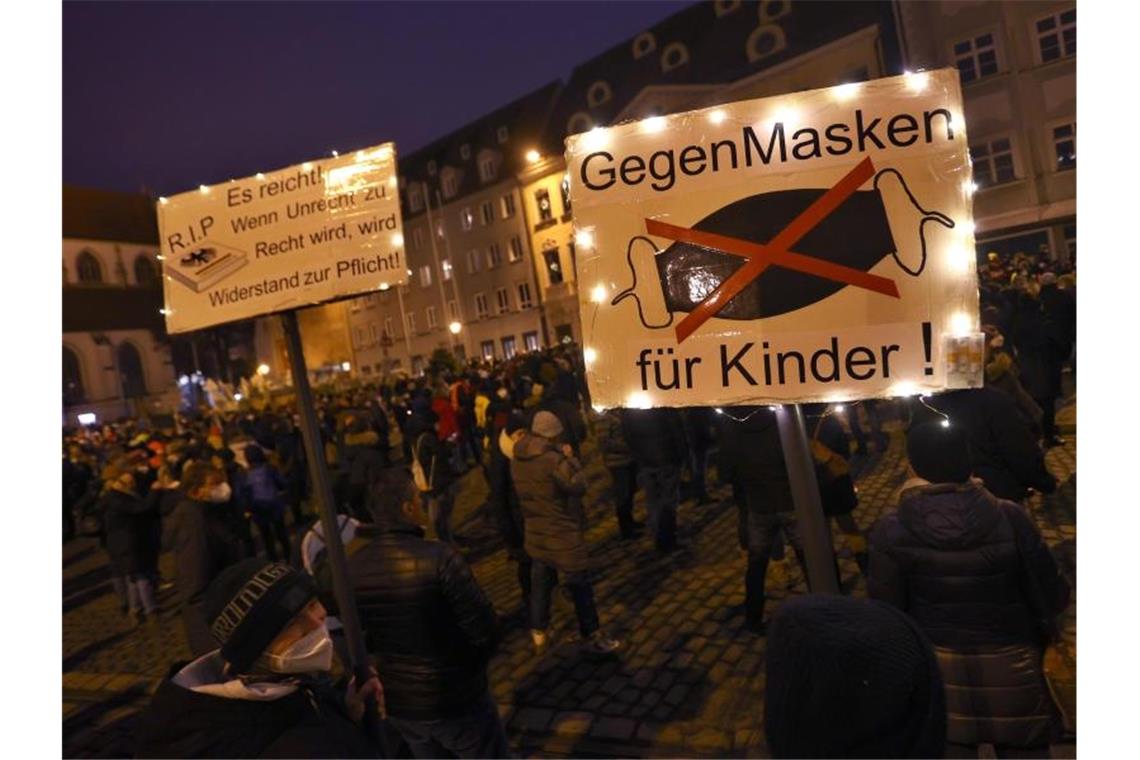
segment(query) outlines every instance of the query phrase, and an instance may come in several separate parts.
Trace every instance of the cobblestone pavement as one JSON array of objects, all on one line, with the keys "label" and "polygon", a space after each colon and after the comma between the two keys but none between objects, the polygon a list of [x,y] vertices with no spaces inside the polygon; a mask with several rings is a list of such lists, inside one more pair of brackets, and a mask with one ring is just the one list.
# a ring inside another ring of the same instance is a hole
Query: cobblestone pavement
[{"label": "cobblestone pavement", "polygon": [[[736,515],[727,486],[713,485],[714,505],[682,504],[678,529],[686,548],[668,557],[657,556],[648,539],[620,542],[614,514],[602,497],[609,479],[589,443],[583,450],[591,485],[587,501],[591,527],[588,534],[597,566],[595,592],[603,626],[626,643],[620,657],[593,659],[579,652],[573,606],[556,592],[553,613],[554,644],[544,658],[534,658],[526,630],[512,627],[490,667],[491,687],[515,748],[527,756],[704,756],[767,757],[762,722],[764,640],[747,632],[730,608],[743,602],[744,559],[736,539]],[[122,756],[131,753],[132,718],[173,661],[188,657],[170,591],[160,594],[163,616],[154,627],[130,628],[112,595],[104,556],[93,541],[79,540],[64,548],[63,691],[64,756]],[[503,616],[518,613],[521,599],[513,564],[498,545],[492,525],[479,507],[486,493],[480,475],[472,471],[463,482],[456,518],[461,540],[479,580]],[[1046,463],[1064,484],[1056,495],[1030,500],[1029,509],[1075,585],[1075,428],[1070,426],[1067,445],[1049,450]],[[900,425],[887,423],[892,439],[886,453],[855,461],[860,502],[854,517],[865,529],[890,507],[907,471]],[[786,596],[807,592],[804,580],[792,561],[790,573],[769,572],[770,614]],[[849,593],[864,595],[866,586],[850,553],[837,537],[842,586]],[[1062,653],[1075,668],[1076,599],[1065,616]],[[1075,723],[1075,684],[1058,695]],[[171,576],[170,557],[163,557],[163,572]],[[639,499],[636,516],[645,516]]]}]

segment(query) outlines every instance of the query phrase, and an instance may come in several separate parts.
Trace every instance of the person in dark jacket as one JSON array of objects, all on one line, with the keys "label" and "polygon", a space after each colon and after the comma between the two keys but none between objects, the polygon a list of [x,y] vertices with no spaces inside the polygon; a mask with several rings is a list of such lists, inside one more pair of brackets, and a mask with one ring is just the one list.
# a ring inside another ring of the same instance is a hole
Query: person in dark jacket
[{"label": "person in dark jacket", "polygon": [[532,561],[531,624],[532,639],[537,652],[544,652],[549,640],[550,607],[551,593],[560,573],[573,599],[581,635],[589,650],[598,654],[608,654],[620,648],[621,642],[607,636],[600,626],[591,583],[588,577],[590,566],[589,551],[585,538],[585,515],[581,499],[587,488],[586,480],[569,444],[556,442],[563,432],[561,421],[550,412],[540,411],[535,414],[530,431],[513,446],[511,472],[522,508],[525,526],[525,548]]},{"label": "person in dark jacket", "polygon": [[911,616],[935,645],[947,689],[950,741],[959,744],[991,743],[999,747],[1042,747],[1050,742],[1059,723],[1041,668],[1044,647],[1058,636],[1057,619],[1068,603],[1070,588],[1035,525],[1019,505],[996,497],[971,477],[968,434],[951,419],[949,425],[931,421],[914,427],[908,434],[907,451],[914,477],[903,486],[897,511],[882,518],[872,530],[868,595],[892,604]]},{"label": "person in dark jacket", "polygon": [[370,519],[368,502],[372,485],[386,465],[386,459],[379,446],[379,435],[369,427],[368,421],[362,417],[351,417],[347,422],[347,428],[344,440],[345,446],[342,467],[346,474],[348,489],[348,501],[351,513],[357,519],[363,521]]},{"label": "person in dark jacket", "polygon": [[306,465],[304,448],[299,431],[288,414],[283,414],[278,420],[275,429],[275,446],[278,467],[286,484],[285,499],[293,516],[295,526],[305,525],[306,519],[301,506],[305,494],[306,476]]},{"label": "person in dark jacket", "polygon": [[443,541],[452,542],[451,516],[458,484],[453,467],[449,441],[441,439],[439,419],[430,406],[430,401],[422,397],[413,402],[412,415],[407,427],[409,437],[411,441],[411,458],[421,467],[429,489],[424,500],[436,538]]},{"label": "person in dark jacket", "polygon": [[158,553],[153,546],[154,538],[151,530],[153,505],[138,495],[134,467],[128,459],[122,458],[108,467],[104,473],[105,487],[99,503],[105,540],[105,549],[109,558],[113,584],[119,594],[124,611],[136,622],[153,621],[157,610],[151,564],[147,558]]},{"label": "person in dark jacket", "polygon": [[767,643],[764,724],[770,750],[775,758],[807,758],[814,757],[931,758],[944,757],[946,737],[946,699],[937,661],[929,640],[907,615],[882,602],[831,595],[810,595],[787,600],[774,615]]},{"label": "person in dark jacket", "polygon": [[653,536],[657,550],[666,554],[677,548],[676,514],[680,498],[680,472],[688,456],[683,423],[679,411],[671,408],[627,409],[622,412],[623,433],[638,467],[638,481],[646,496],[648,532]]},{"label": "person in dark jacket", "polygon": [[686,499],[694,499],[698,506],[714,503],[707,489],[707,475],[709,455],[714,443],[713,430],[715,422],[713,409],[709,407],[688,407],[681,410],[684,430],[687,444],[688,458],[687,465],[691,478],[683,487]]},{"label": "person in dark jacket", "polygon": [[1064,444],[1064,440],[1058,436],[1055,421],[1055,401],[1062,396],[1062,370],[1071,355],[1076,336],[1076,301],[1070,294],[1058,288],[1056,276],[1050,272],[1042,275],[1040,279],[1040,291],[1038,297],[1042,315],[1042,325],[1046,340],[1044,349],[1045,387],[1046,395],[1038,400],[1043,410],[1043,434],[1046,445],[1051,447]]},{"label": "person in dark jacket", "polygon": [[492,437],[487,468],[490,493],[487,504],[495,520],[508,553],[508,557],[517,563],[517,577],[521,592],[523,618],[529,621],[532,583],[532,562],[525,549],[524,541],[525,531],[521,505],[511,475],[510,463],[514,445],[526,434],[526,419],[519,413],[512,413],[500,426],[495,419],[491,420],[489,429]]},{"label": "person in dark jacket", "polygon": [[287,566],[251,559],[230,567],[210,585],[205,601],[215,647],[161,683],[138,722],[136,757],[241,757],[350,758],[377,757],[377,749],[361,726],[367,697],[374,696],[383,715],[383,690],[374,676],[358,690],[353,680],[344,686],[332,681],[333,648],[325,625],[325,610],[316,598],[316,589],[309,577]]},{"label": "person in dark jacket", "polygon": [[782,531],[792,545],[802,568],[806,566],[794,512],[791,490],[774,412],[766,407],[737,407],[726,409],[720,417],[719,438],[719,471],[721,479],[732,484],[733,497],[738,509],[738,533],[741,549],[747,551],[748,560],[745,578],[745,620],[748,630],[764,635],[765,579],[774,544]]},{"label": "person in dark jacket", "polygon": [[625,541],[638,537],[641,526],[635,522],[633,514],[635,496],[637,489],[637,465],[623,434],[620,410],[611,409],[595,417],[595,428],[603,462],[610,475],[612,485],[608,496],[613,503],[618,522],[620,534]]},{"label": "person in dark jacket", "polygon": [[[836,524],[841,532],[861,571],[865,574],[867,566],[867,548],[866,537],[854,519],[853,512],[859,501],[849,465],[851,441],[839,420],[839,415],[844,414],[849,420],[857,417],[857,409],[819,404],[804,405],[805,421],[808,430],[812,432],[812,440],[823,448],[813,447],[817,478],[824,515]],[[836,578],[842,578],[836,564]]]},{"label": "person in dark jacket", "polygon": [[[972,473],[983,481],[987,489],[997,497],[1014,501],[1023,501],[1032,489],[1048,494],[1056,489],[1057,481],[1046,469],[1043,454],[1031,430],[1019,413],[1016,403],[1004,393],[992,388],[985,387],[952,391],[938,395],[933,404],[948,416],[954,426],[965,430],[968,438]],[[920,421],[938,420],[937,416],[923,408],[923,415],[916,418]]]},{"label": "person in dark jacket", "polygon": [[[500,717],[488,689],[487,664],[501,637],[495,612],[461,555],[445,542],[425,540],[426,522],[418,491],[402,467],[385,470],[372,498],[374,525],[360,525],[346,549],[349,580],[358,608],[369,652],[376,658],[388,708],[389,723],[401,733],[416,757],[504,757],[510,754]],[[317,569],[318,584],[331,592],[330,573],[326,562]]]},{"label": "person in dark jacket", "polygon": [[188,644],[195,657],[204,654],[217,646],[210,635],[207,619],[202,609],[203,597],[210,583],[227,567],[245,558],[241,536],[235,532],[228,513],[231,491],[224,472],[205,462],[192,462],[185,468],[181,481],[185,495],[164,525],[164,545],[174,553],[176,578],[175,583]]},{"label": "person in dark jacket", "polygon": [[[286,486],[284,479],[273,465],[269,463],[262,449],[257,444],[250,444],[243,450],[250,469],[244,475],[242,486],[244,491],[242,500],[256,525],[270,561],[288,560],[291,553],[289,534],[284,522],[285,506],[283,496]],[[281,552],[277,553],[279,543]]]}]

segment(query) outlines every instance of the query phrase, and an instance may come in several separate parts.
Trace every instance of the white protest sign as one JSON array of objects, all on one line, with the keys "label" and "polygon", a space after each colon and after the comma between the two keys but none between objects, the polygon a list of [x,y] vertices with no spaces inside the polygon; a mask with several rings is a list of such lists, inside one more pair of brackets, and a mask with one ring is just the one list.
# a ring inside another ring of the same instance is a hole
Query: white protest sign
[{"label": "white protest sign", "polygon": [[918,393],[981,385],[982,357],[971,199],[973,188],[958,71],[941,70],[737,103],[594,130],[567,139],[567,159],[575,221],[578,282],[585,355],[592,399],[603,408],[835,401]]},{"label": "white protest sign", "polygon": [[407,282],[394,146],[389,143],[329,159],[306,163],[161,199],[157,206],[162,256],[166,323],[171,334],[293,308],[302,307]]}]

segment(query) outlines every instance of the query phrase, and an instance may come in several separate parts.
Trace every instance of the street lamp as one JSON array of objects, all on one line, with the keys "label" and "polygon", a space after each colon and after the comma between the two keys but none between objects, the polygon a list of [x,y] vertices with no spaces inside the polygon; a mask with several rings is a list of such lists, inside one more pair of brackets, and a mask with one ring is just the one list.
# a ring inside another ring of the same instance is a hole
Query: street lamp
[{"label": "street lamp", "polygon": [[257,373],[262,376],[267,376],[270,372],[270,368],[268,364],[262,363],[257,368]]}]

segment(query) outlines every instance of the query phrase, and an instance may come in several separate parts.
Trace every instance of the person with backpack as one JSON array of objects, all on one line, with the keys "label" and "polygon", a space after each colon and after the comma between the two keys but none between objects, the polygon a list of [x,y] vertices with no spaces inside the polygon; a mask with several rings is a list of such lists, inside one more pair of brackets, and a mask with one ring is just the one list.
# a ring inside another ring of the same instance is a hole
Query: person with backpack
[{"label": "person with backpack", "polygon": [[[277,470],[268,462],[263,450],[256,444],[250,444],[243,449],[246,460],[250,467],[243,480],[243,500],[257,527],[270,561],[287,560],[291,553],[289,534],[284,522],[285,506],[282,495],[286,488],[286,483]],[[276,548],[280,544],[280,555]]]},{"label": "person with backpack", "polygon": [[435,535],[438,540],[452,542],[453,538],[450,522],[457,485],[447,441],[440,438],[440,424],[434,412],[422,397],[414,402],[412,418],[407,425],[411,443],[411,469],[415,486],[419,489]]}]

